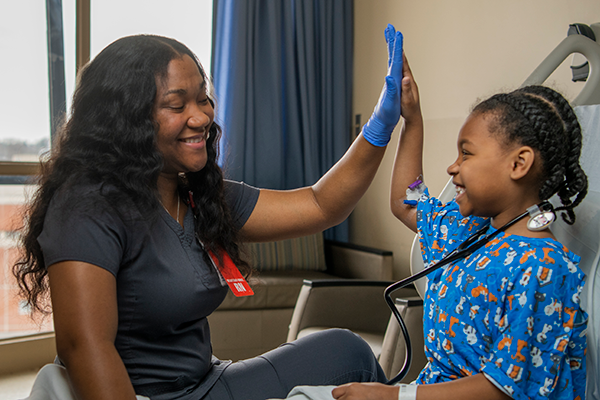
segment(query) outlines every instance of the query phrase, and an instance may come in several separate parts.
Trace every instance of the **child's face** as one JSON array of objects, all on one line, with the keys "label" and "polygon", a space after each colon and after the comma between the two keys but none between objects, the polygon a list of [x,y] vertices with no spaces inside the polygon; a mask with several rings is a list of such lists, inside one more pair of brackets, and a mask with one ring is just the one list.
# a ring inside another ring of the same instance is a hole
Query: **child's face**
[{"label": "child's face", "polygon": [[460,130],[458,140],[458,158],[446,171],[453,176],[453,182],[457,188],[456,201],[460,208],[460,213],[465,217],[471,215],[486,217],[495,217],[510,206],[506,200],[510,197],[507,191],[510,184],[509,172],[511,167],[510,153],[489,130],[488,126],[491,116],[478,113],[469,116]]}]

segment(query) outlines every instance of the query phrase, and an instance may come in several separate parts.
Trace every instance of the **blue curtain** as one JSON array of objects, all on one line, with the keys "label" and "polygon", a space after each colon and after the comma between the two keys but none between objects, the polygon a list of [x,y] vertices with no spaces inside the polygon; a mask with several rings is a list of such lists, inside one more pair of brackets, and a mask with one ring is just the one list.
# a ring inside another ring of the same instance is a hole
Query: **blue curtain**
[{"label": "blue curtain", "polygon": [[[224,129],[220,161],[228,178],[245,182],[262,188],[289,189],[313,184],[342,156],[349,146],[352,126],[351,113],[353,2],[348,0],[218,0],[215,4],[213,59],[212,71],[217,105],[217,120]],[[325,233],[327,238],[348,241],[348,227],[345,223]]]}]

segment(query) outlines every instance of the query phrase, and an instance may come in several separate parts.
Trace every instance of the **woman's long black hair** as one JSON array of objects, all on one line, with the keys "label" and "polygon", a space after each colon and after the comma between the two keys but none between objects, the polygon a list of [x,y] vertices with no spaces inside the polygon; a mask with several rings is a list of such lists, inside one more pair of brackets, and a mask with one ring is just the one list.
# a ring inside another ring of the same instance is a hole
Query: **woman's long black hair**
[{"label": "woman's long black hair", "polygon": [[569,102],[558,92],[545,86],[533,85],[510,92],[495,95],[477,105],[472,113],[493,113],[496,119],[492,127],[492,132],[498,131],[508,142],[529,146],[538,152],[542,161],[542,174],[538,197],[543,201],[557,194],[563,206],[556,209],[563,210],[562,217],[566,223],[571,224],[575,222],[574,208],[583,200],[587,193],[588,184],[587,177],[579,163],[582,144],[582,134],[579,122]]},{"label": "woman's long black hair", "polygon": [[[51,199],[58,191],[83,183],[100,183],[118,189],[105,192],[110,204],[134,204],[142,215],[156,215],[160,207],[156,183],[163,166],[163,159],[156,145],[157,124],[153,118],[153,107],[157,91],[156,80],[166,77],[170,60],[187,55],[193,59],[206,82],[207,78],[196,56],[184,44],[169,38],[151,35],[138,35],[121,38],[109,45],[79,73],[70,116],[54,143],[50,157],[43,162],[38,181],[39,187],[27,205],[21,239],[21,254],[13,269],[22,296],[35,311],[49,312],[47,272],[43,254],[37,240],[43,229],[45,216]],[[181,175],[180,190],[186,201],[188,190],[193,193],[196,212],[195,229],[206,248],[218,254],[225,250],[244,274],[250,273],[250,267],[240,256],[238,235],[224,197],[223,173],[217,164],[220,127],[213,122],[207,144],[208,161],[202,171]]]}]

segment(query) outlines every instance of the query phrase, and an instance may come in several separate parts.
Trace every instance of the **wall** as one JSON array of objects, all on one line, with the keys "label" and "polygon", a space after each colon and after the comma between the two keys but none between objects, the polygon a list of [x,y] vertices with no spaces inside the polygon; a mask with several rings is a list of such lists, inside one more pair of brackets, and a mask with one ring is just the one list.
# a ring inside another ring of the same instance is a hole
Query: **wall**
[{"label": "wall", "polygon": [[[600,22],[600,0],[510,0],[496,1],[462,0],[447,1],[439,0],[354,0],[355,7],[354,62],[354,114],[361,114],[363,124],[369,117],[380,92],[387,65],[387,53],[383,33],[387,23],[391,23],[405,35],[404,48],[419,87],[425,124],[424,177],[432,193],[439,193],[448,179],[446,168],[456,159],[456,136],[470,109],[478,98],[485,98],[499,91],[516,89],[547,55],[553,49],[566,37],[568,25],[575,22],[589,24]],[[392,216],[389,205],[389,188],[390,174],[398,138],[396,132],[373,184],[351,216],[351,242],[394,251],[394,277],[398,279],[408,274],[408,256],[414,234]],[[546,82],[572,99],[583,85],[570,82],[570,56]]]}]

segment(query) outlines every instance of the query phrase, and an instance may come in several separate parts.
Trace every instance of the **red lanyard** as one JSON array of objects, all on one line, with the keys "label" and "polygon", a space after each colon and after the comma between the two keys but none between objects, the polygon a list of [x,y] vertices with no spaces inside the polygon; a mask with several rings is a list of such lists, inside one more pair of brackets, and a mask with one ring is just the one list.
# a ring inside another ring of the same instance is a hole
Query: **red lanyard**
[{"label": "red lanyard", "polygon": [[[209,250],[208,253],[215,268],[220,276],[228,285],[236,297],[249,296],[255,294],[240,272],[227,252],[223,251],[221,253],[222,263],[219,262],[219,257]],[[196,207],[193,198],[193,193],[189,190],[189,204],[192,209],[195,218],[195,211]],[[196,232],[195,236],[202,248],[206,250]]]}]

